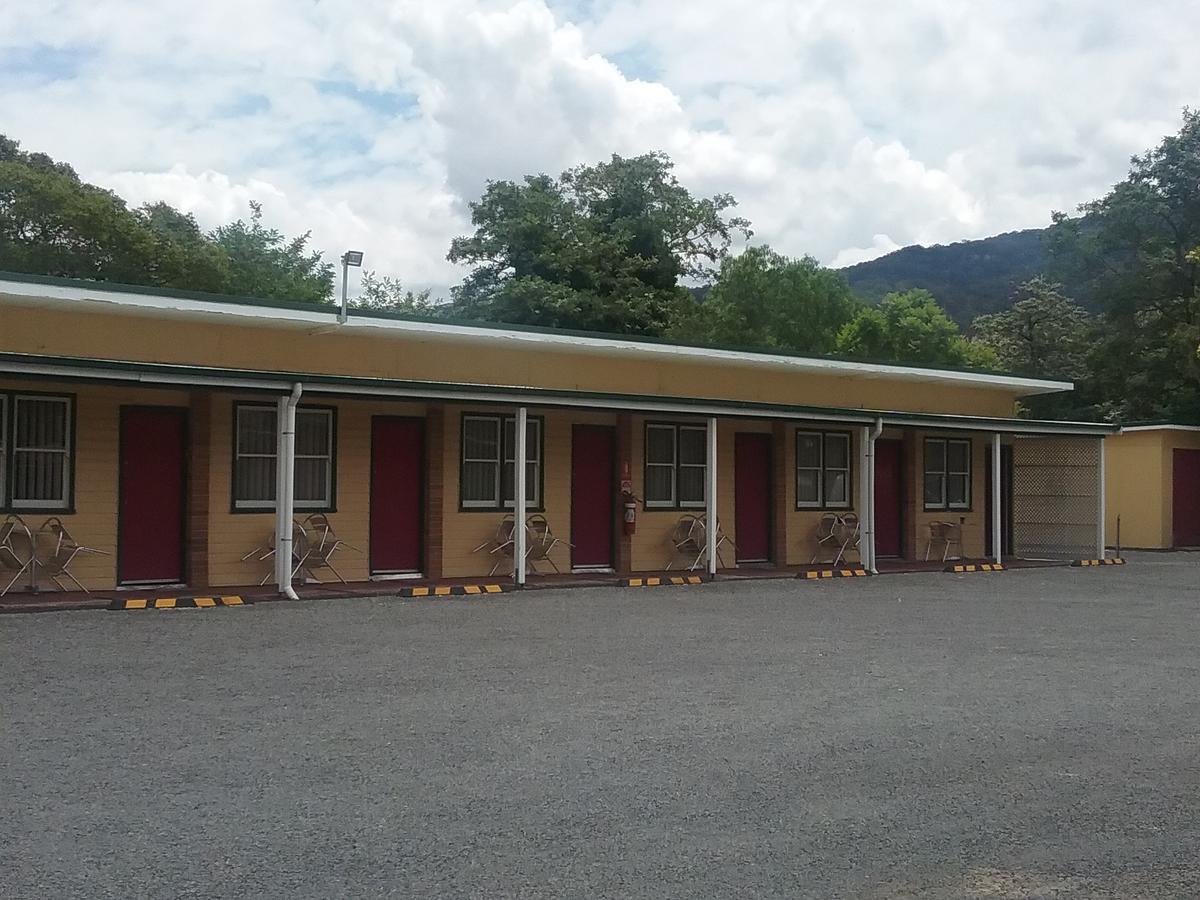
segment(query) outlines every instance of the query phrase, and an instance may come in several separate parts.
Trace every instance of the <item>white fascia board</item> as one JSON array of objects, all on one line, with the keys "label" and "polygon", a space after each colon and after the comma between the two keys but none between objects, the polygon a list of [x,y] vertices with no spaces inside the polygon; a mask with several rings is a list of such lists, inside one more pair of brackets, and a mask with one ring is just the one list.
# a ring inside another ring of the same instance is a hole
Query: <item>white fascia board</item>
[{"label": "white fascia board", "polygon": [[351,316],[346,323],[338,324],[336,311],[302,310],[107,290],[100,288],[43,284],[0,280],[0,293],[47,305],[86,303],[106,304],[130,313],[178,315],[202,319],[236,319],[279,327],[339,330],[421,340],[516,345],[533,350],[560,350],[618,357],[632,356],[830,375],[964,386],[1010,391],[1022,396],[1073,390],[1072,382],[973,372],[946,371],[924,368],[686,346],[571,334]]},{"label": "white fascia board", "polygon": [[1164,431],[1200,432],[1200,426],[1169,424],[1161,424],[1161,425],[1121,426],[1121,433]]},{"label": "white fascia board", "polygon": [[924,419],[912,416],[896,416],[881,412],[880,416],[885,425],[933,430],[959,430],[992,433],[1015,436],[1028,435],[1051,435],[1104,437],[1118,432],[1117,426],[1109,426],[1099,423],[1038,421],[1031,420],[987,418],[977,421],[968,416]]}]

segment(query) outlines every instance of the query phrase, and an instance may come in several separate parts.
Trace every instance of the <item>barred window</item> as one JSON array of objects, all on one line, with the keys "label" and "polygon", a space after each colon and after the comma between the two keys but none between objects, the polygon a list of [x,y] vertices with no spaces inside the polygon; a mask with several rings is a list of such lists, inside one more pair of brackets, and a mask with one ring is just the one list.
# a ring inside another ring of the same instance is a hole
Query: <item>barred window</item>
[{"label": "barred window", "polygon": [[850,436],[843,432],[827,432],[796,430],[796,505],[797,509],[816,508],[848,508],[850,504]]},{"label": "barred window", "polygon": [[[496,510],[515,507],[516,416],[464,414],[462,418],[460,504],[463,509]],[[542,420],[538,417],[526,417],[526,507],[535,509],[541,507],[542,437]]]},{"label": "barred window", "polygon": [[645,505],[649,508],[696,508],[705,506],[707,460],[707,428],[701,426],[647,423],[645,433]]},{"label": "barred window", "polygon": [[[235,407],[236,439],[234,462],[234,508],[241,510],[274,510],[276,501],[277,457],[277,409],[271,406],[240,404]],[[331,511],[334,504],[334,443],[335,421],[334,409],[299,406],[296,412],[294,492],[295,509],[309,511]]]},{"label": "barred window", "polygon": [[11,445],[5,448],[7,441],[0,439],[0,460],[6,459],[7,465],[0,461],[0,471],[4,472],[9,489],[8,495],[11,508],[34,510],[64,510],[70,508],[72,469],[72,400],[68,397],[16,394],[4,401],[0,417],[7,435],[9,428],[6,419],[11,401]]},{"label": "barred window", "polygon": [[971,440],[965,439],[926,438],[925,443],[924,488],[924,505],[927,510],[966,510],[971,508]]}]

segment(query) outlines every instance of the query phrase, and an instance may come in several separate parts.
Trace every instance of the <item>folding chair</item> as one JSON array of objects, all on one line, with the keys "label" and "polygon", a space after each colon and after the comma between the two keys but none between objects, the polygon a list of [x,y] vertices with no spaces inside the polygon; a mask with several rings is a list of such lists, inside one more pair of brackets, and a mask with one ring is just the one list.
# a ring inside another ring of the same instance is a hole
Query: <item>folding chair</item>
[{"label": "folding chair", "polygon": [[669,570],[679,557],[692,558],[692,562],[687,568],[692,571],[699,565],[707,550],[703,522],[699,516],[692,514],[684,514],[677,521],[668,538],[672,553],[664,569]]},{"label": "folding chair", "polygon": [[[736,558],[736,545],[724,532],[718,517],[716,523],[716,552],[718,564],[722,569],[726,567],[721,549],[727,543],[735,553]],[[707,521],[706,517],[701,517],[701,523],[703,531],[702,537],[705,554],[707,557]]]},{"label": "folding chair", "polygon": [[[291,580],[294,581],[301,568],[301,564],[307,556],[310,542],[308,534],[300,523],[292,522],[292,545],[291,549],[292,563]],[[254,558],[256,562],[263,562],[274,558],[276,551],[274,534],[272,534],[265,545],[258,546],[241,557],[241,562]],[[274,577],[274,570],[272,566],[264,575],[258,584],[264,585]]]},{"label": "folding chair", "polygon": [[842,515],[839,519],[838,531],[840,542],[839,553],[834,562],[835,566],[845,560],[848,551],[858,554],[861,563],[861,550],[860,546],[861,534],[861,526],[859,518],[854,512]]},{"label": "folding chair", "polygon": [[35,546],[41,543],[40,538],[44,535],[53,548],[46,556],[40,559],[37,563],[60,590],[67,590],[59,578],[67,578],[84,593],[88,591],[69,569],[79,554],[111,555],[105,551],[81,545],[74,539],[58,517],[54,517],[45,521],[38,532],[39,540],[35,542]]},{"label": "folding chair", "polygon": [[832,555],[829,560],[824,560],[822,550],[828,547],[840,547],[841,536],[839,532],[841,521],[840,517],[833,513],[825,513],[817,522],[814,541],[816,545],[815,551],[809,563],[827,562],[835,563],[840,553]]},{"label": "folding chair", "polygon": [[[515,522],[512,513],[503,517],[492,536],[474,548],[472,552],[480,552],[487,549],[488,554],[494,557],[495,562],[488,576],[494,575],[499,568],[504,564],[506,559],[512,559],[515,553]],[[515,562],[511,570],[515,572]]]},{"label": "folding chair", "polygon": [[[929,560],[931,549],[934,545],[941,544],[943,548],[942,562],[951,558],[962,559],[961,525],[942,521],[932,521],[928,524],[929,532],[925,554],[925,561]],[[951,557],[950,552],[952,546],[957,547],[957,554]]]},{"label": "folding chair", "polygon": [[32,589],[36,582],[36,548],[34,536],[28,526],[19,516],[9,515],[0,526],[0,568],[14,572],[12,577],[0,592],[0,597],[4,596],[21,577],[24,573],[29,572],[29,587]]},{"label": "folding chair", "polygon": [[[344,548],[361,553],[359,549],[338,538],[325,514],[311,514],[302,521],[302,527],[304,546],[296,570],[304,572],[319,583],[314,571],[325,568],[331,571],[341,583],[346,584],[345,580],[333,564],[332,557],[339,549]],[[294,542],[292,551],[296,554],[296,547]]]},{"label": "folding chair", "polygon": [[556,573],[562,573],[550,554],[559,545],[563,545],[573,549],[573,545],[554,536],[544,515],[536,514],[529,517],[526,524],[528,545],[526,549],[526,559],[530,571],[537,572],[537,561],[548,561]]}]

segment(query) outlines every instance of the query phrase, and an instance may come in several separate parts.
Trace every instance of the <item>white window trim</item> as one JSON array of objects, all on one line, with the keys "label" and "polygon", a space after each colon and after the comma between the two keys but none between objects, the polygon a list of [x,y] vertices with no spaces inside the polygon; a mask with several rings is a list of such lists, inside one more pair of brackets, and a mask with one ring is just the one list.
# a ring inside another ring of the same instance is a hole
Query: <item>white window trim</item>
[{"label": "white window trim", "polygon": [[[10,508],[17,511],[32,510],[62,511],[70,508],[73,470],[73,398],[59,395],[29,394],[13,393],[11,434],[12,438],[11,457],[13,464],[10,471],[5,472],[6,481],[10,482],[6,494]],[[64,460],[60,499],[50,500],[33,500],[17,498],[11,484],[16,472],[16,455],[21,452],[51,453],[61,455]],[[64,417],[64,448],[47,448],[21,445],[17,439],[18,406],[22,400],[57,403],[62,405]]]},{"label": "white window trim", "polygon": [[[466,499],[462,497],[463,486],[460,478],[460,505],[464,509],[496,510],[500,505],[501,486],[503,462],[503,418],[495,415],[463,414],[460,429],[460,473],[467,463],[485,463],[493,466],[492,489],[492,497],[487,499]],[[467,425],[471,422],[485,422],[495,427],[495,455],[488,457],[467,457],[467,444],[466,437]]]},{"label": "white window trim", "polygon": [[[238,511],[268,512],[276,510],[276,500],[245,500],[237,497],[237,469],[241,459],[273,459],[278,466],[278,456],[276,448],[268,453],[241,452],[241,415],[247,411],[261,413],[272,417],[274,421],[273,430],[278,432],[277,409],[273,406],[250,403],[237,403],[235,407],[234,421],[233,496],[233,508]],[[336,419],[333,409],[300,405],[297,409],[297,420],[302,415],[324,415],[328,421],[326,455],[295,453],[295,459],[312,459],[325,460],[327,472],[325,497],[318,501],[294,497],[293,504],[295,510],[309,512],[332,511],[333,505],[335,469],[334,464],[334,454]]]},{"label": "white window trim", "polygon": [[[923,504],[926,511],[966,511],[971,509],[972,495],[972,443],[971,439],[951,438],[926,438],[924,443],[925,457],[923,462],[921,490],[924,498],[925,488],[924,479],[931,475],[941,475],[941,495],[939,501],[932,503],[927,500]],[[948,498],[948,486],[950,476],[965,476],[965,500],[961,502],[950,502]],[[966,449],[966,470],[951,470],[949,449],[952,444],[964,445]],[[941,469],[933,470],[928,469],[928,447],[934,443],[943,445],[943,465]]]},{"label": "white window trim", "polygon": [[[498,511],[509,510],[515,508],[515,499],[502,499],[503,489],[503,474],[508,466],[513,467],[515,485],[515,458],[509,457],[505,443],[506,430],[511,426],[514,430],[514,457],[516,417],[503,414],[463,413],[460,428],[460,472],[459,495],[460,509],[467,510]],[[532,489],[533,497],[525,499],[527,512],[542,509],[542,477],[544,434],[544,423],[541,417],[529,416],[527,422],[534,432],[534,442],[527,441],[526,452],[526,463],[534,466],[534,476],[532,480],[527,477],[527,492]],[[466,463],[486,463],[494,465],[493,490],[491,499],[464,499],[461,472]],[[497,432],[496,455],[491,457],[466,458],[466,426],[469,421],[485,421],[496,426]]]},{"label": "white window trim", "polygon": [[[699,500],[685,500],[680,496],[680,480],[677,475],[674,480],[674,492],[678,501],[679,508],[703,508],[707,505],[703,489]],[[691,469],[699,469],[702,475],[707,472],[707,461],[703,463],[683,463],[677,442],[676,449],[677,468],[681,471],[686,468]],[[680,434],[686,431],[698,432],[707,438],[707,426],[681,425],[677,429]],[[701,483],[706,486],[708,478],[702,477]]]},{"label": "white window trim", "polygon": [[[651,468],[668,469],[670,489],[668,498],[651,499],[647,496],[644,502],[644,506],[649,509],[658,508],[675,508],[677,493],[677,472],[678,454],[677,427],[671,424],[653,423],[647,423],[645,427],[644,440],[645,469],[647,474]],[[651,462],[649,458],[650,434],[651,430],[665,432],[670,435],[672,454],[670,462],[659,461]]]},{"label": "white window trim", "polygon": [[[827,509],[852,509],[851,495],[852,449],[851,436],[845,432],[796,429],[795,460],[795,472],[794,483],[796,491],[795,506],[798,510]],[[800,436],[810,436],[818,438],[819,466],[800,466],[799,461],[799,440]],[[846,474],[846,496],[844,500],[836,501],[829,501],[826,496],[826,475],[830,472]],[[831,467],[826,465],[826,442],[831,438],[842,440],[846,446],[846,465],[842,467]],[[816,501],[800,499],[798,489],[799,475],[800,471],[817,473],[817,497]]]}]

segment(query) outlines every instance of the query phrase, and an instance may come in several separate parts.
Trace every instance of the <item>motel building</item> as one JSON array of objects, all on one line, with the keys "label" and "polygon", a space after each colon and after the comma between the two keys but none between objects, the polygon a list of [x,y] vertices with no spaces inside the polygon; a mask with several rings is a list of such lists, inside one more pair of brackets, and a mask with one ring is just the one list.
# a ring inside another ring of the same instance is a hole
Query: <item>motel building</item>
[{"label": "motel building", "polygon": [[[1103,556],[1105,543],[1104,438],[1116,430],[1106,425],[1022,419],[1014,414],[1020,398],[1071,389],[1072,384],[1033,378],[673,344],[660,341],[491,324],[434,321],[324,307],[0,273],[0,522],[8,523],[0,539],[0,591],[14,578],[9,597],[59,589],[108,593],[160,589],[177,596],[255,591],[293,595],[319,582],[380,591],[404,585],[497,582],[505,587],[626,578],[664,572],[709,578],[796,574],[845,567],[871,572],[981,561],[1062,561]],[[19,569],[31,542],[37,565]]]}]

